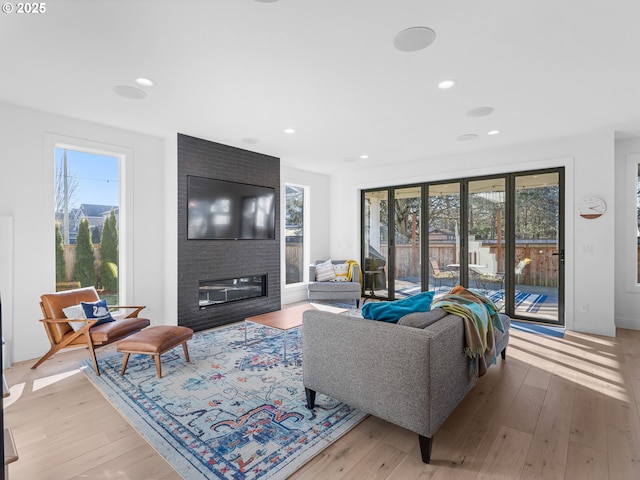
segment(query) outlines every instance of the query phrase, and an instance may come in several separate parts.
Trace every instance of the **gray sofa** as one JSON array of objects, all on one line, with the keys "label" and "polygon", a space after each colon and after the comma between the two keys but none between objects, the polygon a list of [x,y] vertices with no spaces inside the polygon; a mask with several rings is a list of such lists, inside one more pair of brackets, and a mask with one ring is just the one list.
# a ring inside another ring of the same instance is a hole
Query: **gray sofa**
[{"label": "gray sofa", "polygon": [[[464,327],[461,317],[448,314],[424,328],[375,321],[314,310],[310,310],[303,313],[302,341],[303,361],[303,377],[308,408],[314,408],[316,392],[322,393],[356,408],[412,431],[418,433],[423,463],[430,462],[433,435],[477,381],[477,376],[470,373],[470,362],[464,353]],[[505,360],[509,334],[510,318],[501,314],[506,333],[495,331],[496,350]],[[410,324],[418,326],[420,314],[413,313]]]},{"label": "gray sofa", "polygon": [[[362,292],[360,278],[360,268],[356,265],[351,265],[351,281],[347,282],[319,281],[315,281],[316,277],[316,265],[312,263],[309,267],[308,297],[309,301],[324,301],[329,300],[334,301],[339,300],[350,301],[354,301],[357,308],[360,302]],[[345,260],[332,260],[332,264],[344,264]],[[318,260],[315,264],[323,262],[322,260]]]}]

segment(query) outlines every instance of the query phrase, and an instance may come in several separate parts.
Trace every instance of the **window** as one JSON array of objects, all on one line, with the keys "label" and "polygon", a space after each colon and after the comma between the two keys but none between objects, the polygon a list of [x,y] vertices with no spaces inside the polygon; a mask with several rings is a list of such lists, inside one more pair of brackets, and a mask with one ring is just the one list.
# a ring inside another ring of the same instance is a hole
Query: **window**
[{"label": "window", "polygon": [[304,281],[305,250],[305,207],[306,187],[297,185],[286,184],[285,189],[285,263],[286,277],[285,284],[289,285],[302,282]]},{"label": "window", "polygon": [[625,255],[630,258],[635,258],[635,261],[626,262],[625,282],[628,291],[633,292],[640,292],[640,154],[628,154],[626,166],[625,205]]},{"label": "window", "polygon": [[67,148],[56,147],[54,151],[55,163],[55,181],[54,188],[56,268],[56,290],[60,291],[78,287],[95,286],[103,298],[111,297],[108,303],[117,304],[119,292],[119,267],[120,263],[119,246],[119,200],[120,196],[119,179],[119,156],[115,155],[101,154]]},{"label": "window", "polygon": [[[636,165],[637,170],[636,183],[636,187],[635,191],[636,195],[636,207],[635,211],[637,231],[636,238],[636,246],[637,265],[640,266],[640,164]],[[636,282],[640,284],[640,268],[636,268]]]}]

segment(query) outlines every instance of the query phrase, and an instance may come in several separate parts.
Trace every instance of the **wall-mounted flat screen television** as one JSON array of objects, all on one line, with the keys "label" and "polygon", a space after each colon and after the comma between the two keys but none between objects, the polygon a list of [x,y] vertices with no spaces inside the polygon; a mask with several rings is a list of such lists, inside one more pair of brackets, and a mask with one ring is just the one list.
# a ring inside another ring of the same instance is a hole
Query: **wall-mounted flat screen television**
[{"label": "wall-mounted flat screen television", "polygon": [[194,176],[187,176],[188,226],[187,239],[275,239],[275,227],[276,195],[275,188],[232,182]]}]

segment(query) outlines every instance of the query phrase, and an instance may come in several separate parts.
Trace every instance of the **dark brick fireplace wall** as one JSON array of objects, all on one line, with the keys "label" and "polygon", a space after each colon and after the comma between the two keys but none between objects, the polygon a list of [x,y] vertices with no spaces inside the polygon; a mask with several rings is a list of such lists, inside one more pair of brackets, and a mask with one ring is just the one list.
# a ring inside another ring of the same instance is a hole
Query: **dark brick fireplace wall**
[{"label": "dark brick fireplace wall", "polygon": [[[280,309],[281,300],[280,268],[280,162],[277,158],[185,135],[178,133],[178,324],[189,327],[197,331],[242,320],[246,317]],[[187,240],[187,175],[192,175],[249,184],[276,188],[276,240]],[[198,304],[198,293],[199,281],[268,274],[267,296],[216,305],[201,309]]]}]

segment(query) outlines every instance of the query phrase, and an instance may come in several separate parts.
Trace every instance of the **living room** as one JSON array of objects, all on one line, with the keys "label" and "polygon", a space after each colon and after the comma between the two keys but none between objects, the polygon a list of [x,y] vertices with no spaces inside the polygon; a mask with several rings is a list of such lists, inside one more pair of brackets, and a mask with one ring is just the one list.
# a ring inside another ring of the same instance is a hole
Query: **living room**
[{"label": "living room", "polygon": [[[95,2],[113,23],[92,21],[94,13],[71,2],[55,2],[40,17],[3,14],[0,37],[7,50],[0,99],[0,136],[4,150],[0,191],[0,291],[2,295],[5,365],[38,358],[50,347],[39,320],[39,296],[55,288],[55,258],[47,225],[53,225],[53,150],[56,144],[123,154],[123,298],[127,303],[147,305],[146,315],[158,324],[177,325],[179,312],[178,135],[182,134],[280,158],[280,192],[287,183],[307,186],[311,193],[309,209],[310,258],[360,258],[360,192],[364,189],[553,167],[565,167],[565,325],[568,331],[615,337],[617,328],[640,330],[639,294],[633,250],[637,249],[636,182],[630,182],[629,166],[640,161],[640,117],[637,113],[639,69],[631,60],[639,40],[632,20],[638,12],[631,2],[619,1],[604,8],[568,6],[546,19],[541,5],[508,9],[504,1],[495,9],[505,9],[491,25],[505,35],[516,35],[504,24],[517,19],[518,26],[551,22],[549,43],[537,53],[537,38],[521,45],[525,54],[500,55],[540,85],[507,86],[504,77],[498,87],[473,82],[462,74],[486,68],[465,52],[465,68],[427,56],[448,40],[445,25],[461,21],[455,32],[468,37],[450,56],[460,55],[481,32],[465,33],[475,18],[488,22],[492,14],[473,11],[467,19],[440,5],[432,12],[420,2],[406,1],[405,12],[369,13],[370,4],[334,5],[337,11],[312,5],[291,6],[281,2],[245,2],[240,6],[207,7],[217,29],[226,33],[223,23],[243,25],[243,35],[266,24],[226,60],[210,60],[229,76],[214,83],[217,68],[203,80],[191,67],[204,61],[178,34],[160,48],[147,39],[140,50],[129,48],[140,40],[131,25],[148,23],[150,3],[142,2],[125,17],[115,7]],[[385,77],[389,91],[385,95],[364,86],[379,71],[372,67],[359,74],[356,69],[375,64],[373,54],[357,59],[365,40],[327,64],[307,76],[291,65],[324,44],[321,40],[279,56],[273,52],[283,45],[263,46],[253,55],[251,49],[269,30],[306,39],[308,29],[320,36],[334,16],[340,17],[330,44],[338,53],[350,36],[347,26],[363,16],[379,31],[375,44],[398,72],[398,79],[412,78],[413,96],[398,93],[407,86]],[[418,128],[410,125],[425,82],[455,74],[459,88],[478,92],[449,105],[434,85],[428,99],[439,110]],[[431,47],[419,52],[398,52],[391,43],[398,30],[426,23],[439,33]],[[607,28],[606,46],[578,41],[554,58],[552,40],[566,39],[577,8],[582,25],[575,38],[591,38],[584,32]],[[116,96],[112,90],[115,84],[130,83],[139,75],[149,75],[158,82],[141,101]],[[593,222],[579,217],[576,204],[590,194],[606,200],[607,213]],[[199,90],[203,95],[178,118],[179,104],[159,101],[182,90]],[[501,123],[502,134],[466,142],[455,140],[455,135],[486,128],[489,118]],[[288,287],[281,281],[281,305],[306,300],[305,285]],[[495,106],[495,113],[487,118],[468,118],[464,111],[487,104]],[[585,80],[590,71],[597,86],[614,73],[623,85],[597,89]],[[210,105],[203,100],[211,90],[227,90],[232,101],[224,104],[218,95]],[[332,103],[330,95],[313,98],[329,86],[349,91]],[[342,152],[325,158],[316,155],[322,144],[335,144]],[[309,106],[298,110],[278,107],[290,96]],[[297,122],[294,114],[303,109],[313,110],[315,118]],[[177,5],[157,12],[164,20],[181,13]],[[110,74],[102,65],[116,66],[119,55],[126,59],[123,69]],[[516,108],[529,95],[545,106],[538,111],[530,104]],[[431,61],[443,68],[435,75],[418,66]],[[163,63],[184,73],[166,80]],[[537,124],[518,126],[523,116],[536,113]],[[215,37],[212,58],[229,46]],[[267,90],[286,78],[290,92]],[[549,84],[548,76],[565,78],[562,88]],[[555,88],[568,97],[565,102],[549,97]],[[43,78],[64,75],[64,79],[42,86]],[[354,76],[350,82],[334,80],[345,71]],[[448,151],[436,140],[445,136],[450,139]],[[296,127],[296,134],[283,134],[284,127]],[[448,131],[435,128],[440,123],[453,125]],[[394,122],[400,124],[393,134],[386,131]],[[200,29],[204,32],[205,20],[193,20]],[[575,115],[589,120],[579,127]],[[80,83],[92,88],[79,94]],[[157,66],[149,59],[165,56]],[[264,84],[246,80],[262,76]],[[560,8],[548,2],[550,13]],[[112,44],[104,40],[118,32]],[[246,66],[243,55],[255,62]],[[370,105],[361,115],[353,112]],[[530,14],[536,21],[522,22]],[[443,26],[430,23],[437,17]],[[149,27],[155,36],[160,27]],[[244,102],[255,106],[245,111]],[[596,104],[608,107],[597,112]]]}]

